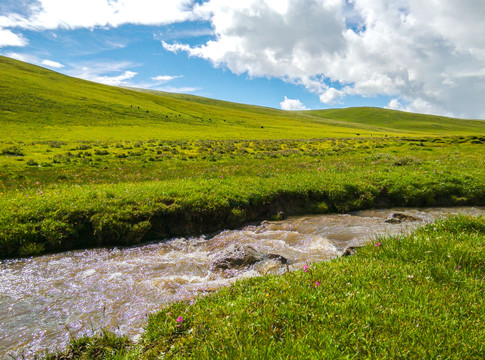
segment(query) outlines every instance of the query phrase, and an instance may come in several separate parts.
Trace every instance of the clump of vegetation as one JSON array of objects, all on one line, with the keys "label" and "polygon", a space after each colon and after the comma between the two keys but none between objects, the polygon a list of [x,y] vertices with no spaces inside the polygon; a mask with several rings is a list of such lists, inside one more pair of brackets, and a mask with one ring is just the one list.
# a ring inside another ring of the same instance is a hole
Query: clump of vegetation
[{"label": "clump of vegetation", "polygon": [[[111,355],[113,359],[213,359],[342,358],[448,358],[481,359],[485,351],[483,340],[485,333],[483,329],[485,299],[483,295],[483,281],[485,265],[485,219],[459,216],[428,225],[405,237],[378,238],[352,256],[316,264],[309,264],[301,269],[281,276],[269,276],[241,281],[210,296],[200,298],[192,304],[176,302],[151,317],[140,342]],[[104,343],[102,336],[88,340],[94,345],[90,352],[80,350],[77,342],[72,344],[66,354],[74,353],[87,359],[101,359],[90,354],[112,346]]]},{"label": "clump of vegetation", "polygon": [[16,146],[11,146],[1,150],[0,154],[2,155],[13,156],[24,156],[24,154],[20,148]]},{"label": "clump of vegetation", "polygon": [[89,336],[85,336],[72,340],[68,351],[62,352],[55,354],[50,354],[45,357],[45,360],[65,360],[78,359],[78,360],[119,358],[127,354],[128,350],[132,343],[127,337],[123,337],[117,336],[111,332],[102,330],[98,335],[90,337]]}]

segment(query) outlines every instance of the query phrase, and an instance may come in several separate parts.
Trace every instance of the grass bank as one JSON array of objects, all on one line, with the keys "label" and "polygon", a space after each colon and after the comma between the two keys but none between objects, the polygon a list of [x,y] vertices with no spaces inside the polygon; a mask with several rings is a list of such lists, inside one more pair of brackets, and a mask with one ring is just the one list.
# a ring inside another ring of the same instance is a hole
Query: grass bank
[{"label": "grass bank", "polygon": [[[343,212],[371,207],[485,205],[485,156],[484,137],[450,137],[421,139],[353,139],[196,142],[137,142],[101,144],[97,143],[33,144],[17,148],[23,155],[12,156],[7,150],[0,158],[5,173],[0,178],[0,258],[8,258],[98,246],[131,245],[173,236],[207,233],[227,228],[234,228],[250,221],[275,218],[281,212],[291,215],[310,213]],[[37,165],[31,165],[17,159],[26,157]]]},{"label": "grass bank", "polygon": [[389,237],[378,239],[358,251],[356,255],[318,264],[309,264],[308,268],[280,276],[270,276],[242,281],[211,296],[200,298],[194,304],[177,303],[150,317],[146,330],[138,344],[106,332],[97,337],[86,337],[75,340],[65,352],[51,356],[47,359],[215,359],[278,359],[395,358],[429,359],[433,358],[482,359],[485,354],[484,308],[485,244],[485,218],[453,217],[428,225],[405,237]]}]

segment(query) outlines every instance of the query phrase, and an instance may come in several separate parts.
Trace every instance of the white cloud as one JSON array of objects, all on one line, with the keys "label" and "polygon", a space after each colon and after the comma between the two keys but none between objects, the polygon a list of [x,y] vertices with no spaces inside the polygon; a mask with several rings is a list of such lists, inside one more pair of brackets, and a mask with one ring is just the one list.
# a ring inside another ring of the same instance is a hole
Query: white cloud
[{"label": "white cloud", "polygon": [[399,101],[399,99],[395,98],[393,100],[392,98],[386,107],[386,108],[394,110],[403,110],[403,107]]},{"label": "white cloud", "polygon": [[307,110],[307,109],[302,102],[298,99],[290,99],[285,96],[283,101],[279,103],[282,110],[292,111],[297,110]]},{"label": "white cloud", "polygon": [[66,72],[68,75],[99,83],[115,86],[136,86],[127,80],[133,79],[137,74],[137,73],[127,69],[136,66],[129,62],[104,62],[102,63],[88,63],[72,65],[70,69]]},{"label": "white cloud", "polygon": [[12,46],[19,47],[23,47],[27,45],[28,45],[28,40],[24,38],[21,34],[16,34],[9,30],[0,28],[0,47]]},{"label": "white cloud", "polygon": [[176,93],[191,93],[196,92],[200,90],[200,88],[194,87],[172,87],[168,86],[164,87],[158,87],[156,86],[151,88],[161,91]]},{"label": "white cloud", "polygon": [[338,102],[347,95],[368,97],[382,95],[393,97],[408,110],[468,117],[485,117],[485,104],[483,97],[485,86],[485,21],[485,2],[473,0],[442,0],[438,1],[406,0],[289,0],[285,1],[251,0],[240,2],[225,0],[209,0],[193,8],[198,18],[210,20],[216,38],[200,46],[161,42],[166,50],[176,52],[184,51],[193,56],[209,60],[216,66],[225,67],[237,74],[247,73],[251,76],[274,77],[305,86],[309,91],[317,94],[324,103]]},{"label": "white cloud", "polygon": [[151,78],[152,80],[157,82],[162,83],[168,82],[178,78],[179,78],[183,77],[179,75],[179,76],[161,75]]},{"label": "white cloud", "polygon": [[46,66],[49,67],[59,69],[64,67],[64,65],[58,62],[53,61],[49,60],[45,59],[47,60],[42,60],[41,64]]},{"label": "white cloud", "polygon": [[101,76],[94,78],[94,81],[110,85],[116,86],[127,85],[126,80],[127,80],[131,79],[137,75],[137,73],[135,72],[130,71],[126,71],[121,74],[114,76]]},{"label": "white cloud", "polygon": [[333,104],[337,102],[337,100],[343,98],[345,95],[345,91],[336,89],[331,87],[330,87],[321,92],[319,98],[322,103],[329,104]]},{"label": "white cloud", "polygon": [[28,5],[28,15],[24,16],[14,13],[10,13],[0,17],[0,26],[9,27],[20,27],[30,29],[82,28],[105,27],[115,27],[125,24],[158,25],[174,23],[190,19],[192,15],[191,8],[194,0],[173,0],[167,1],[151,0],[35,0],[29,0]]},{"label": "white cloud", "polygon": [[38,60],[34,57],[27,55],[14,52],[8,52],[4,54],[6,56],[20,61],[29,62],[35,64],[36,64]]}]

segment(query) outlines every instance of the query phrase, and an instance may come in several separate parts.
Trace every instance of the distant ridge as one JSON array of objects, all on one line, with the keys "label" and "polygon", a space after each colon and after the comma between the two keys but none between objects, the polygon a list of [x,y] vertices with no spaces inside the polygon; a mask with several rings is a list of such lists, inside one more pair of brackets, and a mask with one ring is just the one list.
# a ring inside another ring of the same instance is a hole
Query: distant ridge
[{"label": "distant ridge", "polygon": [[50,70],[6,57],[0,56],[0,136],[11,141],[38,140],[102,140],[193,139],[250,139],[315,138],[369,136],[463,135],[485,134],[485,122],[416,114],[376,108],[355,108],[290,112],[269,108],[234,103],[189,95],[108,86],[63,75]]}]

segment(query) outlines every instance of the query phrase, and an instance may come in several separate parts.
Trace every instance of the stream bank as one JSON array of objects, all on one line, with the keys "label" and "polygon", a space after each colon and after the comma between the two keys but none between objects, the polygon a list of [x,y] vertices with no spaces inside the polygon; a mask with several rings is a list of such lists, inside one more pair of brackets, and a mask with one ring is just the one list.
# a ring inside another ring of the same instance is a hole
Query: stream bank
[{"label": "stream bank", "polygon": [[[0,346],[8,353],[30,357],[46,349],[51,350],[64,347],[72,336],[78,336],[100,328],[107,328],[119,333],[137,336],[146,322],[147,314],[155,312],[166,304],[193,298],[245,278],[294,270],[311,263],[327,260],[341,255],[346,248],[358,246],[378,236],[408,232],[420,225],[447,215],[461,213],[476,215],[482,214],[484,208],[474,207],[450,208],[366,210],[347,214],[318,215],[294,217],[279,221],[266,221],[258,225],[251,225],[239,230],[224,231],[211,238],[204,237],[180,238],[138,247],[126,248],[83,250],[0,262]],[[211,269],[216,253],[233,244],[245,244],[264,254],[277,254],[287,259],[289,263],[279,266],[269,263],[256,263],[250,266],[227,269]],[[394,224],[384,221],[393,213],[404,213],[420,220]]]}]

